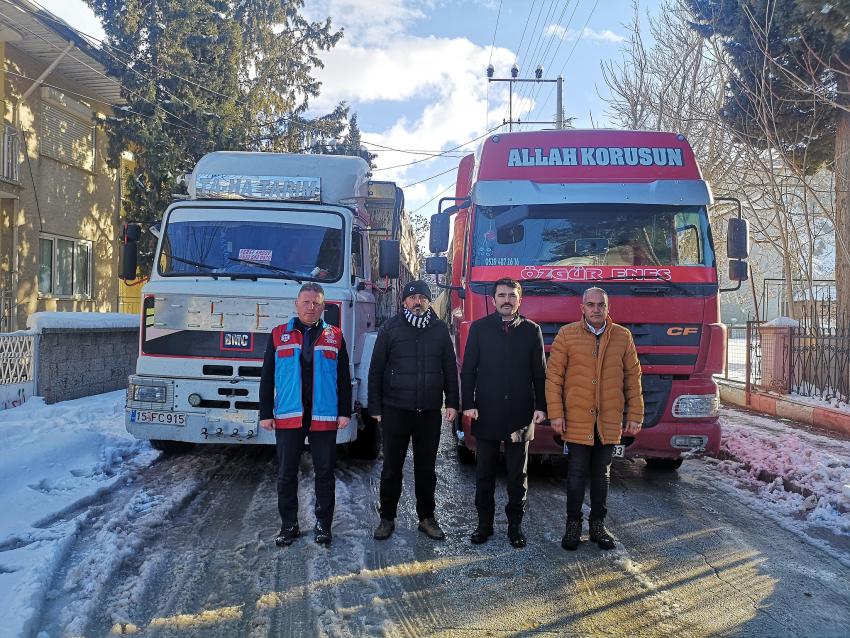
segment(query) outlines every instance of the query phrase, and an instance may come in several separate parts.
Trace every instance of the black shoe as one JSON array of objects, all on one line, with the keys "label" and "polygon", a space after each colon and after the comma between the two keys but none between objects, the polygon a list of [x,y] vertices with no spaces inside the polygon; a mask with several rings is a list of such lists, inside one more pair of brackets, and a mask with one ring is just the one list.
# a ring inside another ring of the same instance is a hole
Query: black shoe
[{"label": "black shoe", "polygon": [[300,531],[297,524],[289,527],[282,527],[279,533],[274,539],[276,546],[290,546],[300,535]]},{"label": "black shoe", "polygon": [[581,531],[582,525],[581,520],[571,521],[568,520],[566,526],[566,531],[561,543],[563,549],[575,552],[581,540]]},{"label": "black shoe", "polygon": [[615,542],[613,538],[605,527],[603,520],[591,520],[589,523],[589,537],[590,541],[594,542],[603,550],[610,550],[615,548]]},{"label": "black shoe", "polygon": [[476,544],[483,544],[492,536],[494,532],[492,524],[488,526],[480,523],[470,538],[471,543]]},{"label": "black shoe", "polygon": [[434,540],[445,540],[445,535],[441,528],[433,517],[429,517],[419,521],[418,529]]},{"label": "black shoe", "polygon": [[386,540],[393,534],[395,526],[394,520],[381,518],[379,524],[374,531],[373,536],[376,540]]},{"label": "black shoe", "polygon": [[521,523],[509,523],[508,528],[508,537],[512,546],[516,548],[524,548],[527,544],[527,540],[521,527]]},{"label": "black shoe", "polygon": [[314,539],[317,544],[324,545],[329,545],[332,540],[332,535],[330,526],[325,526],[321,523],[317,522],[314,529]]}]

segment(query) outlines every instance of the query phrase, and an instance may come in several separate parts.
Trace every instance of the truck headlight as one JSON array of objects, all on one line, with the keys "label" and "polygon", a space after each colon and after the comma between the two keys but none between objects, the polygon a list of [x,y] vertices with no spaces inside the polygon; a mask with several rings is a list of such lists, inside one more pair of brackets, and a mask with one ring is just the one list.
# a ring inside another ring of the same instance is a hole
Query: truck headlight
[{"label": "truck headlight", "polygon": [[681,395],[675,399],[672,408],[672,416],[679,418],[701,418],[716,417],[719,413],[719,398],[716,393],[705,395]]},{"label": "truck headlight", "polygon": [[166,403],[167,389],[165,385],[140,385],[134,384],[132,387],[132,399],[139,402],[158,403]]}]

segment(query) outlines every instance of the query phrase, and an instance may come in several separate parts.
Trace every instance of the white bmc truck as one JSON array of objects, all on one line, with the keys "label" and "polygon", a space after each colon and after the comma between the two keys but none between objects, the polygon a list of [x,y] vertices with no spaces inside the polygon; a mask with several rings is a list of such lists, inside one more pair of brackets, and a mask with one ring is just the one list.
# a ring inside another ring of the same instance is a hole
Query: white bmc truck
[{"label": "white bmc truck", "polygon": [[[351,443],[352,455],[375,459],[380,445],[377,425],[366,413],[368,368],[382,308],[391,309],[397,305],[379,296],[390,293],[389,279],[399,276],[400,258],[398,235],[403,207],[403,192],[391,182],[370,182],[367,162],[355,157],[261,153],[217,152],[203,156],[188,179],[189,198],[170,204],[160,224],[150,228],[158,238],[150,279],[142,291],[140,347],[136,373],[129,378],[125,424],[130,433],[162,450],[175,451],[194,443],[275,444],[274,434],[258,427],[259,383],[264,352],[272,329],[295,315],[294,301],[303,282],[317,282],[325,289],[325,321],[342,328],[350,353],[353,399],[351,423],[338,433],[338,443]],[[135,279],[140,226],[131,224],[125,230],[122,278]],[[389,227],[373,228],[377,219]]]}]

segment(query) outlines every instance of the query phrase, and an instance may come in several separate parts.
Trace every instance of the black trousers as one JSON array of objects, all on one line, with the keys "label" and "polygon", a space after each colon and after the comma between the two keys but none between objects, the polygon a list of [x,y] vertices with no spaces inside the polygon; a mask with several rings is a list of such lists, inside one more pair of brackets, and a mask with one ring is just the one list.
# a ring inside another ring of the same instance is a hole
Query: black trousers
[{"label": "black trousers", "polygon": [[588,477],[590,481],[590,497],[591,503],[590,520],[604,520],[607,514],[607,499],[610,481],[610,466],[612,461],[614,445],[602,445],[596,432],[594,446],[568,443],[567,494],[567,521],[582,520],[582,508]]},{"label": "black trousers", "polygon": [[293,429],[275,429],[278,470],[277,481],[278,507],[283,527],[289,527],[298,523],[298,473],[301,456],[305,446],[305,435],[309,441],[315,476],[315,518],[327,529],[331,528],[335,504],[335,494],[336,430],[326,431],[310,431],[308,427]]},{"label": "black trousers", "polygon": [[[499,462],[500,441],[476,438],[476,486],[475,503],[478,514],[479,524],[492,527],[495,511],[495,496],[496,474]],[[528,442],[514,442],[506,441],[503,446],[507,472],[507,488],[508,500],[505,510],[509,523],[520,523],[525,509],[527,497],[527,476]]]},{"label": "black trousers", "polygon": [[382,417],[382,440],[384,457],[380,483],[380,518],[391,520],[396,518],[398,502],[402,491],[403,467],[410,442],[412,438],[416,503],[416,509],[419,520],[433,517],[435,512],[436,471],[435,466],[439,443],[442,418],[440,410],[415,411],[398,409],[384,406]]}]

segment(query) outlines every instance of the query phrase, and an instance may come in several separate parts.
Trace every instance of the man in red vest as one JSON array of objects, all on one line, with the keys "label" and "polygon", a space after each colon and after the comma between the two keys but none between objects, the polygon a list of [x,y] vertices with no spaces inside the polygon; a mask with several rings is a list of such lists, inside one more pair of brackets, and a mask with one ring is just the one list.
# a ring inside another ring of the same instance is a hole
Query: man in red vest
[{"label": "man in red vest", "polygon": [[260,385],[260,427],[275,432],[278,463],[277,491],[282,527],[274,542],[279,546],[290,546],[300,535],[298,520],[298,469],[306,437],[309,441],[315,476],[315,542],[327,546],[332,540],[331,528],[335,503],[336,432],[349,424],[352,405],[351,382],[347,349],[341,330],[323,321],[324,291],[319,284],[310,282],[302,285],[295,303],[298,316],[272,330],[265,353]]}]

